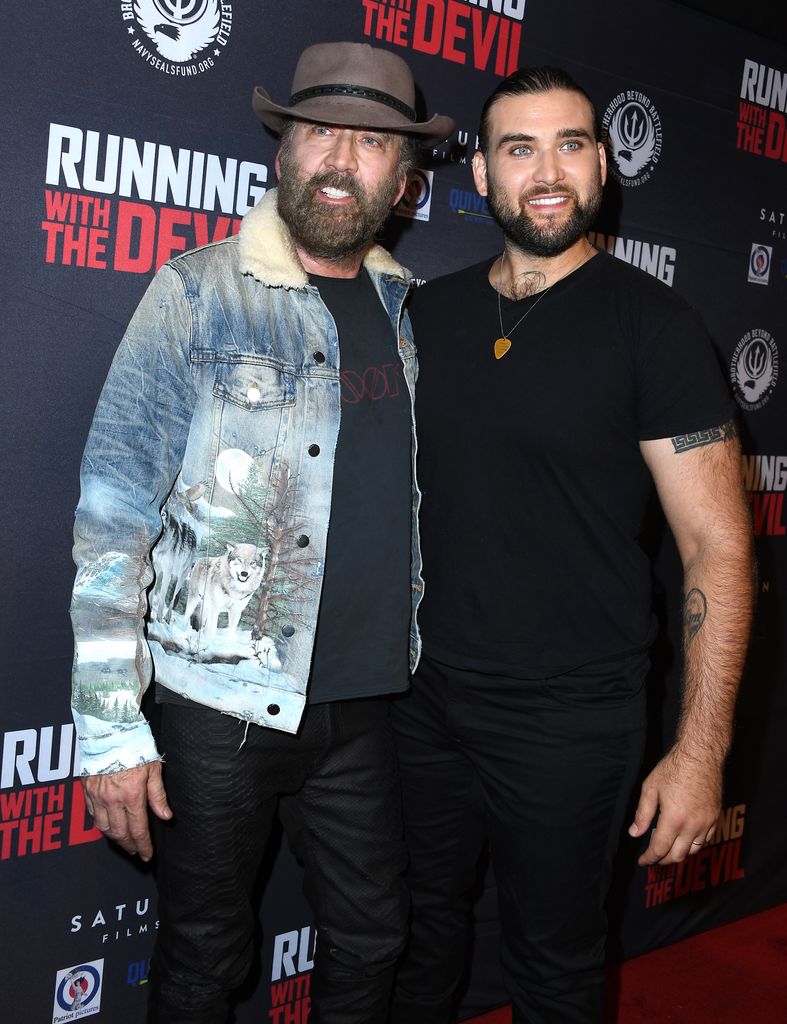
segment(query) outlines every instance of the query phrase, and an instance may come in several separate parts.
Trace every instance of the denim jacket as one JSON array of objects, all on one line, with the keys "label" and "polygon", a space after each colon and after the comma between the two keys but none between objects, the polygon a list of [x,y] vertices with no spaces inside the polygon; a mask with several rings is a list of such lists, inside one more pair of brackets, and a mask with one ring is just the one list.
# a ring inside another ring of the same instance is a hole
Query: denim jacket
[{"label": "denim jacket", "polygon": [[[118,771],[159,758],[139,703],[153,673],[166,688],[242,720],[294,733],[304,710],[321,591],[330,512],[334,455],[340,422],[339,342],[334,321],[301,265],[271,190],[243,220],[239,235],[178,256],[161,268],[142,300],[119,347],[100,398],[83,458],[74,550],[77,573],[71,607],[75,645],[72,701],[83,775]],[[363,261],[393,326],[413,412],[416,361],[409,318],[402,310],[411,275],[378,245]],[[411,668],[421,652],[415,614],[422,590],[417,522],[420,497],[415,480],[415,435],[413,430],[413,480]]]}]

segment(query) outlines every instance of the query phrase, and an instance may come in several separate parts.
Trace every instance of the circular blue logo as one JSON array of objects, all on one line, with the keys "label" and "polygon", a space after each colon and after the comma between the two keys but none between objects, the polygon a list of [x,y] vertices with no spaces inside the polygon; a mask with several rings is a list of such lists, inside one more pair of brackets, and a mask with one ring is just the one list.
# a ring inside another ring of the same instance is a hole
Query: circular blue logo
[{"label": "circular blue logo", "polygon": [[94,998],[100,987],[100,976],[97,970],[91,965],[81,965],[70,970],[60,983],[56,992],[57,1003],[64,1011],[73,1011],[89,1005]]},{"label": "circular blue logo", "polygon": [[423,171],[416,169],[409,176],[401,202],[408,209],[414,212],[422,209],[429,202],[431,187],[428,178]]},{"label": "circular blue logo", "polygon": [[769,269],[770,257],[768,250],[762,246],[755,246],[752,250],[750,261],[750,270],[753,275],[759,277],[763,277],[767,275]]}]

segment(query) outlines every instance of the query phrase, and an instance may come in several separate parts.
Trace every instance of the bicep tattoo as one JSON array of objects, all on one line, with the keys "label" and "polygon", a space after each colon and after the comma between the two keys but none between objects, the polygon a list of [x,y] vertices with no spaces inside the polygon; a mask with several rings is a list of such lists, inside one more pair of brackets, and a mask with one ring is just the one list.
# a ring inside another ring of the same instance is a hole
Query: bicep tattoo
[{"label": "bicep tattoo", "polygon": [[738,435],[737,427],[734,420],[729,420],[726,424],[701,431],[681,435],[671,438],[675,454],[680,454],[686,451],[719,442],[733,441]]}]

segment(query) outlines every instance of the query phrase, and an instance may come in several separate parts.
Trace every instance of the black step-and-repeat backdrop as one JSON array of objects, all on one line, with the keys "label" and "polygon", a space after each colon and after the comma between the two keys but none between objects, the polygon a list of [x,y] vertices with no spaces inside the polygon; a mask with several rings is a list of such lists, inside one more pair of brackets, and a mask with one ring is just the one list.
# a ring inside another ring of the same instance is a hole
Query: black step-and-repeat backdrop
[{"label": "black step-and-repeat backdrop", "polygon": [[[255,83],[286,100],[297,55],[307,44],[330,39],[370,41],[408,59],[429,108],[455,116],[457,133],[416,172],[390,231],[389,243],[419,279],[432,278],[499,250],[498,231],[473,188],[469,165],[481,102],[503,75],[523,63],[564,65],[593,95],[611,142],[612,178],[592,242],[685,294],[704,314],[741,410],[745,471],[760,562],[759,606],[730,765],[722,825],[716,843],[679,867],[639,869],[629,844],[621,854],[612,901],[614,955],[628,956],[786,900],[787,822],[784,811],[787,715],[784,590],[787,565],[787,422],[780,353],[787,353],[787,48],[666,0],[562,0],[146,0],[84,0],[76,5],[30,1],[8,6],[2,25],[4,73],[0,194],[3,212],[2,538],[4,542],[0,804],[0,879],[3,891],[2,943],[8,974],[1,1017],[9,1024],[45,1024],[99,1015],[115,1024],[143,1021],[149,959],[158,921],[152,873],[109,846],[92,827],[81,798],[68,705],[71,639],[67,610],[72,576],[70,538],[80,456],[97,394],[125,325],[155,269],[171,255],[228,234],[273,183],[276,142],[254,120],[249,101]],[[285,847],[267,864],[269,882],[260,901],[260,959],[237,1013],[241,1024],[301,1024],[307,1019],[314,934],[300,887],[300,869]],[[655,527],[658,602],[667,626],[657,650],[652,684],[653,754],[669,739],[678,699],[677,648],[680,589],[675,552]],[[464,1014],[505,1001],[497,970],[493,880],[479,894],[477,939]],[[523,400],[529,387],[561,388],[560,380],[523,381]]]}]

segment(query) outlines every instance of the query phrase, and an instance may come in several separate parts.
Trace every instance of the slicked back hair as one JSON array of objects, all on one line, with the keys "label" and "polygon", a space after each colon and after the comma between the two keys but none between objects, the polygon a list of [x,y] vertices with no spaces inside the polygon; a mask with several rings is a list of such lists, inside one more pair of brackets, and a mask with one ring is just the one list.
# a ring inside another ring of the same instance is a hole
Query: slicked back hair
[{"label": "slicked back hair", "polygon": [[590,106],[595,140],[600,140],[600,125],[594,104],[585,90],[566,72],[562,69],[550,66],[537,66],[518,69],[501,82],[487,99],[482,110],[478,135],[479,139],[479,148],[485,158],[488,154],[489,136],[489,117],[491,109],[498,100],[507,96],[542,94],[555,90],[563,90],[577,93],[585,98]]}]

